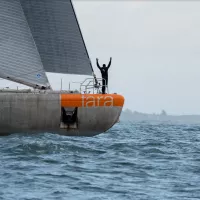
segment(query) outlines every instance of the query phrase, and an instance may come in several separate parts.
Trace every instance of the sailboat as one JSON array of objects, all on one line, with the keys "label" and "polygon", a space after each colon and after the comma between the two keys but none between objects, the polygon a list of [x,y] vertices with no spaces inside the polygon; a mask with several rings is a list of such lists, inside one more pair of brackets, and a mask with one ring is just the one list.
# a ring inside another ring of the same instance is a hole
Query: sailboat
[{"label": "sailboat", "polygon": [[[104,132],[111,128],[118,120],[122,110],[124,102],[124,96],[116,94],[101,94],[100,79],[96,78],[74,9],[71,0],[0,0],[0,78],[5,79],[31,87],[33,89],[16,90],[4,89],[0,90],[0,135],[16,133],[36,133],[47,132],[65,135],[80,136],[93,136]],[[79,75],[89,75],[90,77],[80,83],[80,87],[75,90],[57,91],[53,90],[48,80],[46,72]]]}]

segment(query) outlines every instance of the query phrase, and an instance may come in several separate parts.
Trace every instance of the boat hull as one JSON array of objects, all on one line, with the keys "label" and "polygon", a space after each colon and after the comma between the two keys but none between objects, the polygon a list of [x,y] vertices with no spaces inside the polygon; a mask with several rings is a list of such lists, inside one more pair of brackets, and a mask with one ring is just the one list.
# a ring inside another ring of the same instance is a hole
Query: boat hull
[{"label": "boat hull", "polygon": [[71,136],[93,136],[104,132],[111,128],[118,120],[124,103],[124,99],[121,95],[101,94],[96,95],[94,94],[71,94],[49,93],[44,94],[36,93],[0,93],[0,135],[6,135],[16,133],[37,133],[48,132]]}]

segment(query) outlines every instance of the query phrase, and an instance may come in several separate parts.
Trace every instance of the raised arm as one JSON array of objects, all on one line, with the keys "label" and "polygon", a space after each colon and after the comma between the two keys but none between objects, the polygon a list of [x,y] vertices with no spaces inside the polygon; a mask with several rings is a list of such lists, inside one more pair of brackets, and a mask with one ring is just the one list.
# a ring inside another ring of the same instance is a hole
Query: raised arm
[{"label": "raised arm", "polygon": [[101,68],[98,61],[98,58],[96,58],[96,63],[98,68],[100,69]]},{"label": "raised arm", "polygon": [[112,57],[110,57],[110,60],[108,65],[107,68],[110,68],[112,60]]}]

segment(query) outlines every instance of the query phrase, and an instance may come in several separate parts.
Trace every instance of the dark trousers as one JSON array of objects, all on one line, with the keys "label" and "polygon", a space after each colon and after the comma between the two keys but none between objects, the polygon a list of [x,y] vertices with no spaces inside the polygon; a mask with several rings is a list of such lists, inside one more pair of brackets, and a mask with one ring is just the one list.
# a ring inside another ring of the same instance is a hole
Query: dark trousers
[{"label": "dark trousers", "polygon": [[108,77],[103,77],[102,84],[102,93],[105,94],[106,87],[108,84]]}]

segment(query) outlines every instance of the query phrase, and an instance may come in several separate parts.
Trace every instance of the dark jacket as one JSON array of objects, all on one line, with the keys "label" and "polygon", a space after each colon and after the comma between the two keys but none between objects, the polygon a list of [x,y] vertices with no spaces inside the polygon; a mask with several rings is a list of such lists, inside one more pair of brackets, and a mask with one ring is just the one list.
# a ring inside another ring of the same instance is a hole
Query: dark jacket
[{"label": "dark jacket", "polygon": [[97,61],[97,66],[100,70],[102,75],[102,78],[108,78],[108,69],[110,68],[111,64],[111,59],[107,67],[100,67],[99,62],[98,64],[98,59]]}]

